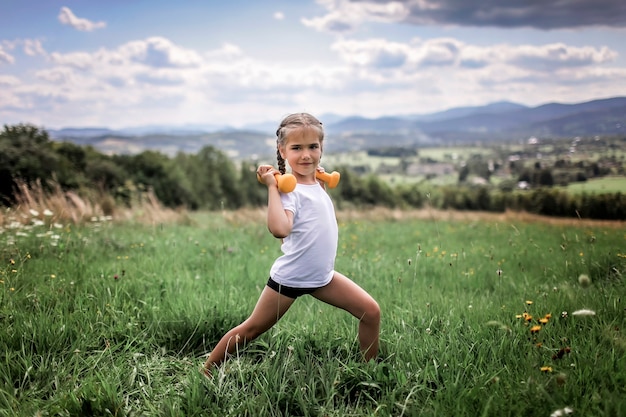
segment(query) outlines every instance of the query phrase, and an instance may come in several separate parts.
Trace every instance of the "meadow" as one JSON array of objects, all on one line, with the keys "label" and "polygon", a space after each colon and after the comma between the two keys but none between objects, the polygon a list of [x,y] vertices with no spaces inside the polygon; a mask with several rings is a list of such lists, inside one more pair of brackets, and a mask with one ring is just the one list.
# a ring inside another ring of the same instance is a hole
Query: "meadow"
[{"label": "meadow", "polygon": [[174,221],[145,223],[98,216],[78,224],[57,219],[54,211],[32,211],[12,219],[6,215],[0,231],[0,416],[105,416],[517,416],[626,416],[626,283],[626,232],[623,223],[530,218],[513,214],[492,215],[422,212],[339,212],[340,238],[336,268],[354,279],[377,299],[383,312],[379,361],[362,363],[358,349],[355,318],[308,297],[301,298],[275,327],[237,354],[208,379],[198,372],[205,356],[223,333],[247,317],[266,281],[270,265],[280,252],[279,242],[267,233],[263,211],[190,213]]}]

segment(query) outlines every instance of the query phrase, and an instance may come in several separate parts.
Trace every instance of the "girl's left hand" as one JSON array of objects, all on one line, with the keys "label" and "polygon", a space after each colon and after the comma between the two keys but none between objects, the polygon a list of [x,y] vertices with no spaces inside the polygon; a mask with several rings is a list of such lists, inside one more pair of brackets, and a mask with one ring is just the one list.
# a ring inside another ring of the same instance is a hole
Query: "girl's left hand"
[{"label": "girl's left hand", "polygon": [[[324,173],[325,171],[325,170],[322,166],[318,165],[316,169],[316,171],[320,173]],[[321,185],[323,189],[326,189],[326,184],[323,180],[319,179],[317,179],[318,183]]]}]

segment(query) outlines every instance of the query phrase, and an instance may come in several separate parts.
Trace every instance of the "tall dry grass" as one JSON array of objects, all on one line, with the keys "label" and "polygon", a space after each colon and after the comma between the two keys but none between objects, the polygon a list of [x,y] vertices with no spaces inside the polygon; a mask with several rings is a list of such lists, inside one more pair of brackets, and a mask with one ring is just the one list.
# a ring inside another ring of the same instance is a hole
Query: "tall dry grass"
[{"label": "tall dry grass", "polygon": [[51,224],[57,223],[82,224],[95,221],[131,221],[149,224],[185,222],[188,214],[183,210],[175,210],[163,207],[151,190],[136,192],[131,199],[128,205],[118,204],[112,196],[104,193],[99,193],[92,196],[85,196],[73,191],[65,191],[56,183],[51,183],[49,191],[42,185],[41,181],[31,184],[18,180],[16,187],[16,205],[0,210],[0,226],[6,226],[12,224],[29,224],[35,219]]}]

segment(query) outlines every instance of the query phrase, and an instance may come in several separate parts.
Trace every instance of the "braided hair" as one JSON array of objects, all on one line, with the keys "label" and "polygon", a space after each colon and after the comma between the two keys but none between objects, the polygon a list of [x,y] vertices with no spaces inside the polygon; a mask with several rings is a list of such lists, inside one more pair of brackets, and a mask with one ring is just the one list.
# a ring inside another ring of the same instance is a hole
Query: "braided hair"
[{"label": "braided hair", "polygon": [[321,122],[313,116],[307,113],[295,113],[289,115],[282,120],[279,127],[276,132],[277,140],[277,155],[278,169],[281,174],[285,174],[286,171],[285,162],[280,152],[280,147],[285,145],[286,137],[294,130],[301,128],[309,128],[314,129],[318,132],[320,143],[322,143],[324,138],[324,131]]}]

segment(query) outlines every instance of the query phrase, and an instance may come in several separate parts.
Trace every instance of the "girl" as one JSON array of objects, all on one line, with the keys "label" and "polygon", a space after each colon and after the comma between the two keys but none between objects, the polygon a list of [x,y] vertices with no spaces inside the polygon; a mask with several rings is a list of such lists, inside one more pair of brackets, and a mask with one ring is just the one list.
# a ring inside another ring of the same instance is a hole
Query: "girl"
[{"label": "girl", "polygon": [[283,255],[276,259],[270,271],[270,277],[251,315],[243,322],[226,333],[208,356],[203,370],[208,375],[214,367],[226,360],[228,356],[272,327],[286,312],[299,296],[310,295],[322,301],[345,310],[359,319],[358,337],[361,351],[365,360],[376,358],[379,344],[380,308],[375,300],[364,290],[351,280],[334,269],[338,238],[338,228],[332,201],[316,178],[316,170],[324,171],[319,165],[322,153],[324,134],[321,122],[306,112],[286,116],[277,130],[277,156],[280,173],[285,174],[285,159],[297,180],[294,192],[284,194],[279,192],[275,176],[276,171],[272,166],[264,165],[258,167],[257,173],[268,189],[267,225],[269,230],[274,236],[284,240],[281,248]]}]

